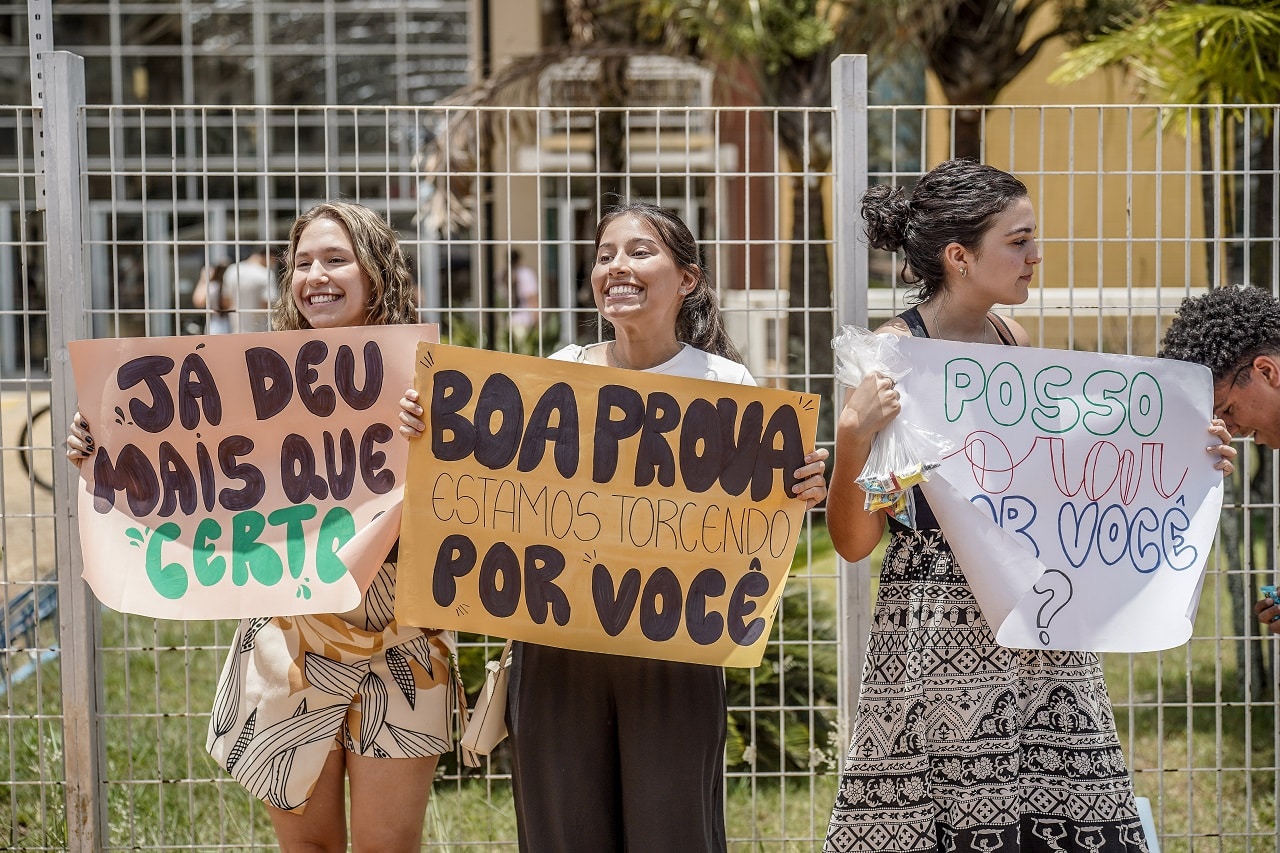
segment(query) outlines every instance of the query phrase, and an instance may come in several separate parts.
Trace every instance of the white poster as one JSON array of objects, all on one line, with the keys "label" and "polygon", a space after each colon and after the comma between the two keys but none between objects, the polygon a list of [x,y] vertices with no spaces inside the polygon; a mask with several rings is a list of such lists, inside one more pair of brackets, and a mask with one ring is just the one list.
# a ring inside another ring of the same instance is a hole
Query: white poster
[{"label": "white poster", "polygon": [[922,487],[999,642],[1010,647],[1132,652],[1172,648],[1190,637],[1207,558],[1217,526],[1222,500],[1222,475],[1206,448],[1216,442],[1208,432],[1212,402],[1211,374],[1202,366],[1171,360],[903,338],[900,349],[913,370],[897,385],[904,396],[902,418],[954,441],[954,448]]}]

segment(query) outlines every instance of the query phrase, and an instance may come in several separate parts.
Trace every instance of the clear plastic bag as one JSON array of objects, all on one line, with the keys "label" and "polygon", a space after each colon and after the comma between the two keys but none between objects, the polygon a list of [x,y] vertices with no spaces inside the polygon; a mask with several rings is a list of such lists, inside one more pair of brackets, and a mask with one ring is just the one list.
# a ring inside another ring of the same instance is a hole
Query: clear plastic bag
[{"label": "clear plastic bag", "polygon": [[[915,509],[911,487],[928,479],[928,472],[939,466],[954,445],[948,439],[917,426],[899,416],[877,434],[864,467],[856,481],[866,494],[865,508],[870,512],[887,507],[897,520],[910,527],[915,527]],[[899,350],[897,335],[876,334],[865,328],[844,326],[832,342],[836,364],[836,378],[847,386],[856,387],[868,373],[877,372],[898,382],[910,372],[910,366]]]}]

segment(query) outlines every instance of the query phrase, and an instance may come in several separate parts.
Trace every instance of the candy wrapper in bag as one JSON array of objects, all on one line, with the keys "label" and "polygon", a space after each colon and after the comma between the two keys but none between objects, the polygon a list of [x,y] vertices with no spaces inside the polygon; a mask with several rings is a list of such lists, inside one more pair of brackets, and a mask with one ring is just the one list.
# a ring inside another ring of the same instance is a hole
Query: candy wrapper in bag
[{"label": "candy wrapper in bag", "polygon": [[[937,467],[953,445],[949,440],[898,417],[877,434],[865,466],[856,481],[866,493],[865,509],[872,512],[887,507],[895,518],[906,526],[915,528],[915,509],[911,487],[925,481],[929,471]],[[910,372],[910,367],[898,349],[896,335],[876,334],[865,328],[844,326],[832,343],[836,361],[836,378],[850,387],[856,387],[868,373],[877,372],[897,382]]]}]

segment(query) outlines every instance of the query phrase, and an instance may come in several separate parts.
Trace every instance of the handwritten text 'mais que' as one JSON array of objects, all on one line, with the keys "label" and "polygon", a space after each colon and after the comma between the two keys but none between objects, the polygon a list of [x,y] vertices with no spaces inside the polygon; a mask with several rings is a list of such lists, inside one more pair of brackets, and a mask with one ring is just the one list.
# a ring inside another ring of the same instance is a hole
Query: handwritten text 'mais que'
[{"label": "handwritten text 'mais que'", "polygon": [[[784,490],[794,485],[794,471],[803,465],[804,450],[796,410],[786,406],[776,409],[765,423],[763,404],[751,401],[743,409],[739,425],[737,401],[725,397],[716,402],[695,398],[684,411],[674,396],[657,391],[644,395],[624,385],[607,384],[596,389],[592,481],[626,486],[615,478],[622,442],[635,440],[636,468],[628,476],[635,487],[679,485],[688,492],[701,494],[718,485],[727,494],[738,497],[750,486],[750,499],[760,501],[774,491],[776,474],[782,474]],[[579,407],[573,386],[560,382],[547,387],[526,418],[524,401],[516,384],[507,375],[491,374],[480,387],[472,419],[463,413],[475,392],[470,377],[458,371],[443,370],[434,375],[430,407],[431,453],[441,461],[459,461],[471,455],[478,464],[497,472],[515,463],[517,472],[533,472],[542,461],[549,445],[558,472],[567,479],[577,474],[581,449]]]}]

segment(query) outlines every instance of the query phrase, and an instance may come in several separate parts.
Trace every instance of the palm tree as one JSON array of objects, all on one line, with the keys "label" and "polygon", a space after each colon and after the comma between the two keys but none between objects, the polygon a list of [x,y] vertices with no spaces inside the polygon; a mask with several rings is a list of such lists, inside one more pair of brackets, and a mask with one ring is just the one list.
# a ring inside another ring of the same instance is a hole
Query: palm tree
[{"label": "palm tree", "polygon": [[[980,107],[993,104],[1001,91],[1029,65],[1047,43],[1059,37],[1074,43],[1133,9],[1131,0],[921,0],[881,4],[873,0],[863,0],[859,5],[887,8],[895,13],[894,30],[917,47],[951,105]],[[955,115],[954,156],[982,159],[982,110],[961,110]],[[1028,40],[1033,19],[1052,22]]]},{"label": "palm tree", "polygon": [[[1222,281],[1232,284],[1243,280],[1246,252],[1254,282],[1269,282],[1274,289],[1280,262],[1266,238],[1276,233],[1272,213],[1277,193],[1276,123],[1280,84],[1280,0],[1232,0],[1231,4],[1147,1],[1142,12],[1118,28],[1102,33],[1069,52],[1051,79],[1067,82],[1082,78],[1102,68],[1120,66],[1132,75],[1143,98],[1169,104],[1204,106],[1202,110],[1173,109],[1163,113],[1164,124],[1198,136],[1201,162],[1203,219],[1208,243],[1206,280],[1210,288]],[[1235,631],[1240,637],[1259,630],[1255,621],[1246,617],[1247,607],[1258,595],[1238,572],[1227,577]],[[1224,547],[1236,565],[1248,565],[1240,513],[1225,513],[1222,525]],[[1258,465],[1252,486],[1255,497],[1274,494],[1267,465]],[[1222,257],[1219,252],[1219,238],[1240,238],[1240,249]],[[1249,668],[1244,643],[1237,645],[1238,670],[1242,679]],[[1255,687],[1263,688],[1266,676],[1260,663],[1250,673]],[[1217,211],[1222,210],[1223,234],[1216,233]],[[1270,524],[1257,525],[1270,540]],[[1246,109],[1249,104],[1273,105],[1260,109]],[[1274,553],[1273,542],[1267,541],[1266,553]]]},{"label": "palm tree", "polygon": [[[791,309],[787,318],[793,373],[824,377],[833,371],[829,342],[833,336],[831,263],[827,243],[829,236],[825,201],[819,187],[811,185],[811,175],[829,171],[833,155],[833,123],[819,109],[831,105],[831,64],[841,54],[864,53],[873,56],[872,76],[896,58],[896,53],[877,43],[886,19],[881,11],[861,16],[854,13],[859,4],[842,0],[779,0],[773,3],[756,0],[649,0],[644,14],[667,21],[694,41],[696,54],[725,68],[727,78],[751,80],[751,98],[763,105],[783,108],[775,115],[779,143],[792,165],[792,234],[788,273]],[[809,355],[808,365],[795,363],[806,351]],[[872,3],[878,10],[892,5]]]}]

